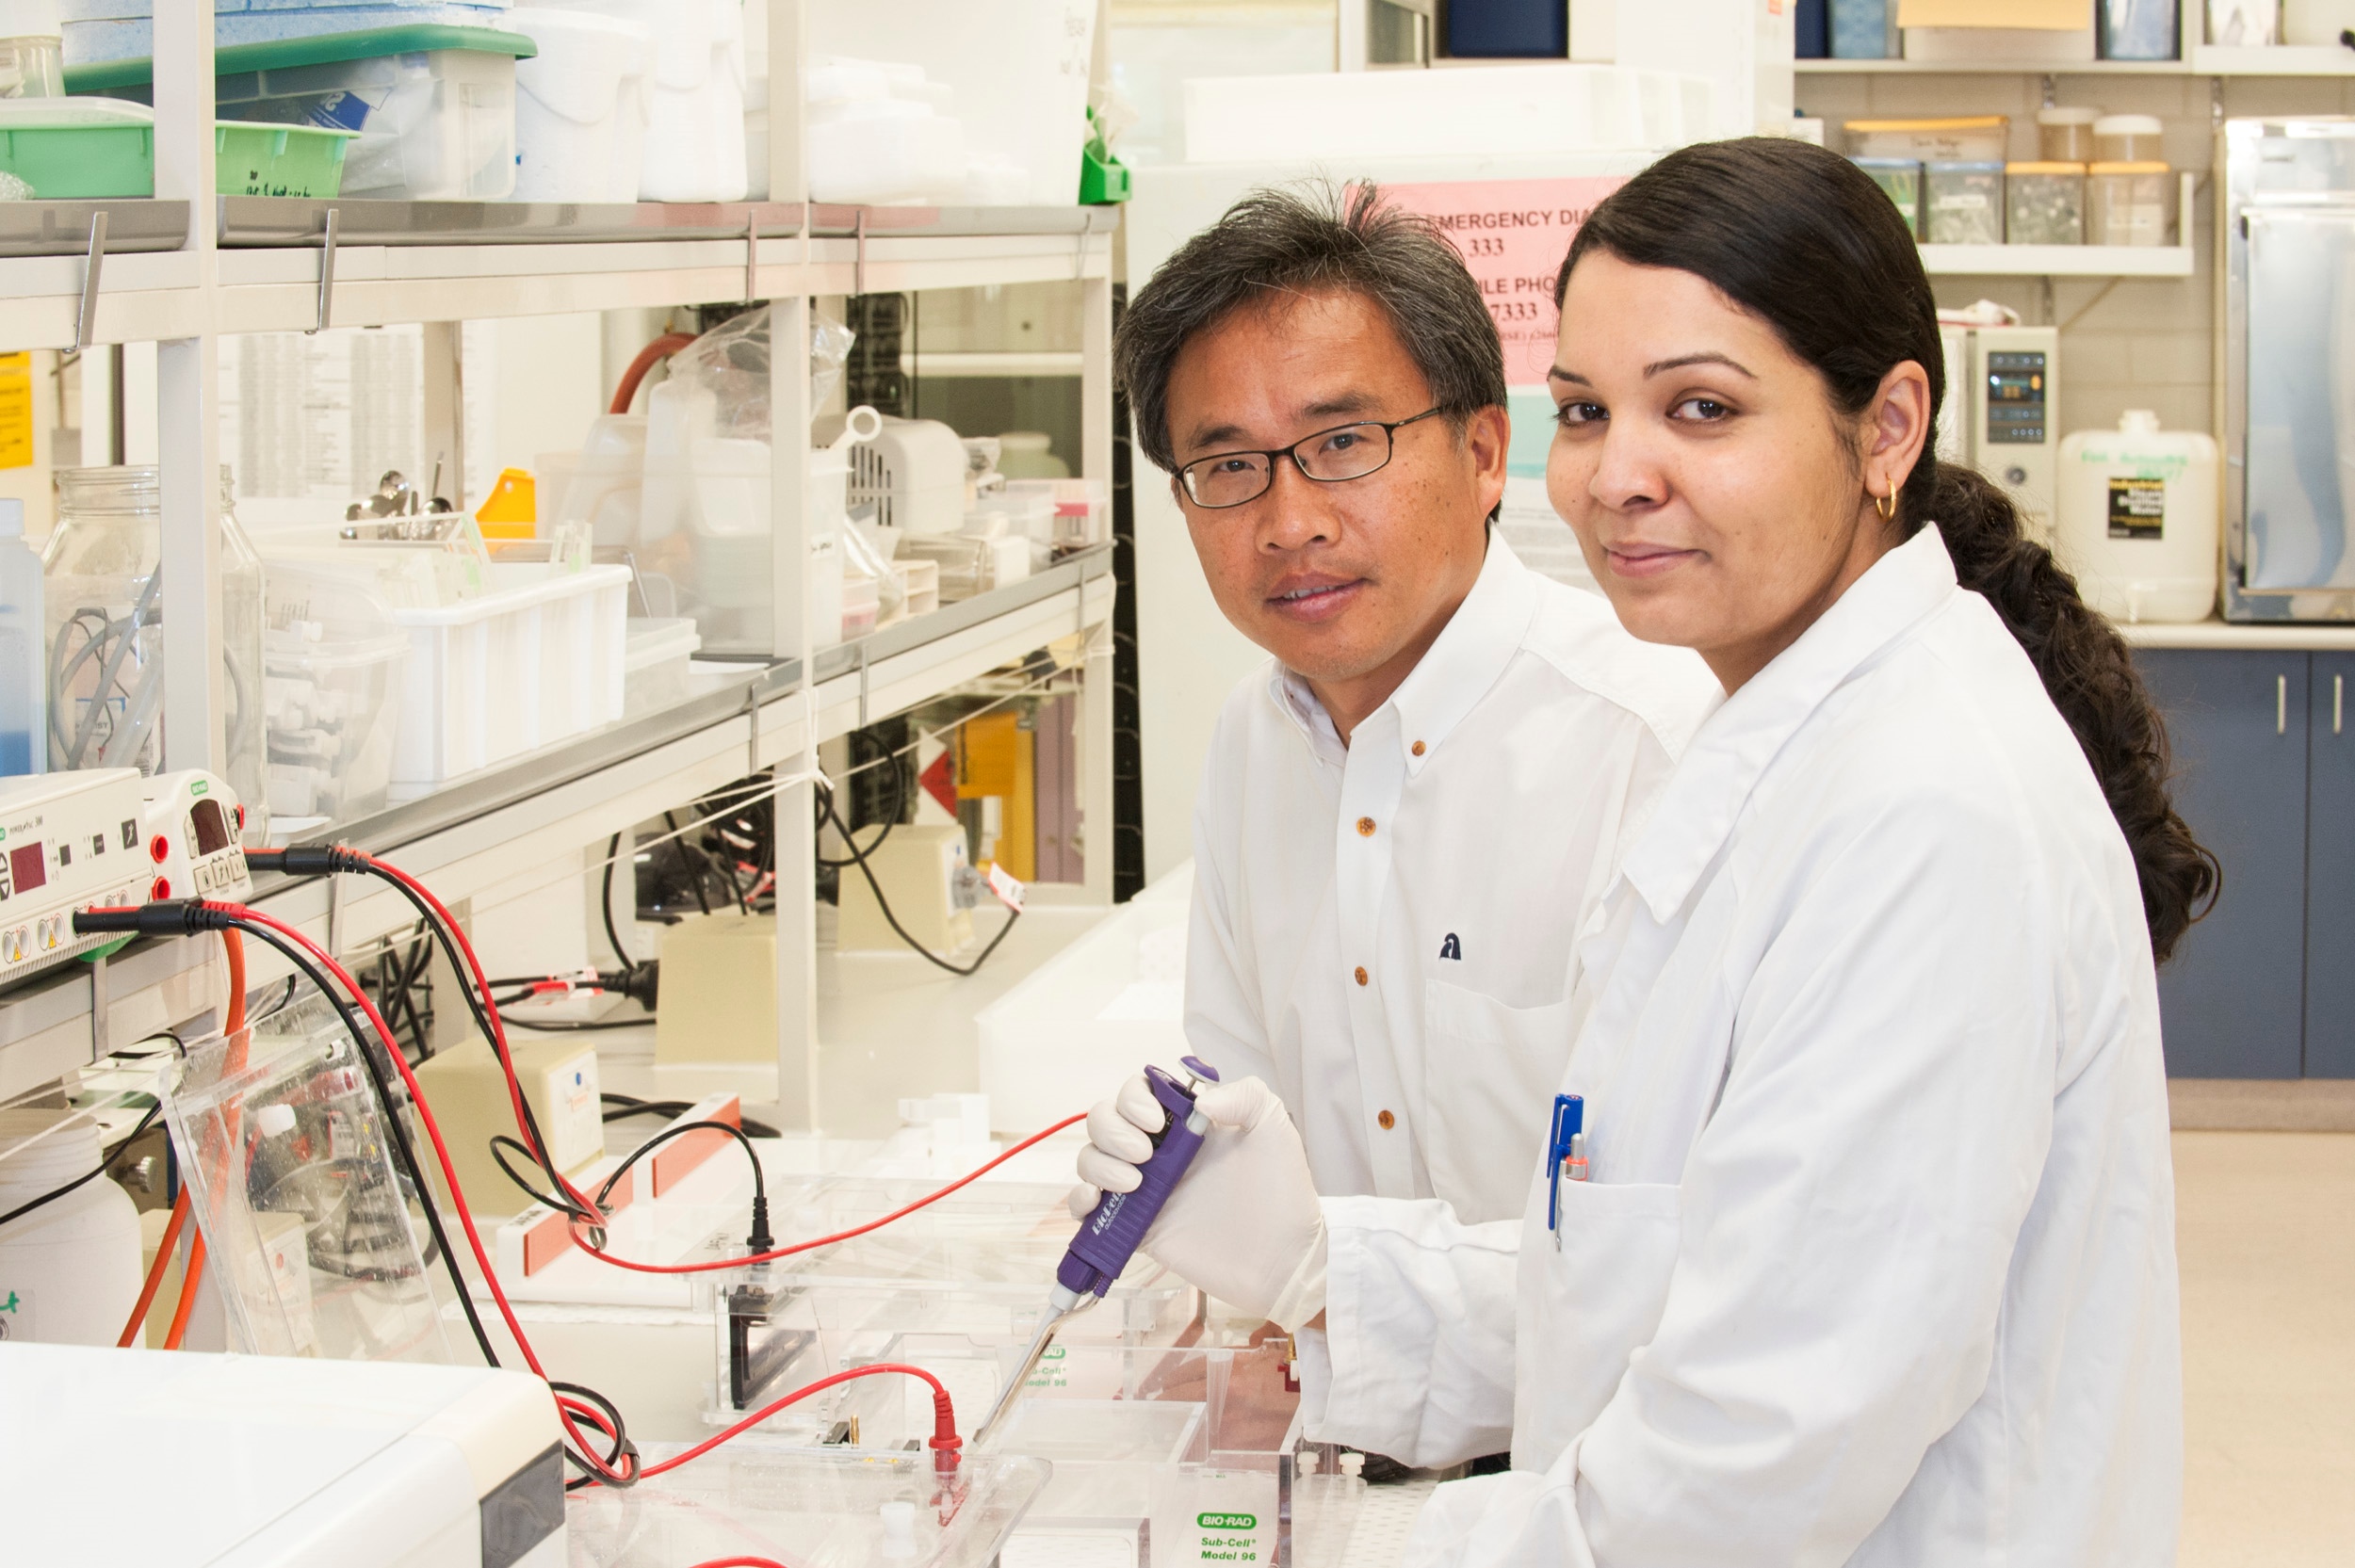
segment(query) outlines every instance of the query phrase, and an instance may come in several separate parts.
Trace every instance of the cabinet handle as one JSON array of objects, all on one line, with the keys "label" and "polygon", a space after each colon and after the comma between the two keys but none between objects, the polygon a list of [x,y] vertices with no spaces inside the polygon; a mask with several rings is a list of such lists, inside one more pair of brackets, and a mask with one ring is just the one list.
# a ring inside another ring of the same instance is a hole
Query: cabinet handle
[{"label": "cabinet handle", "polygon": [[2347,725],[2347,676],[2334,674],[2331,679],[2331,733],[2335,736]]},{"label": "cabinet handle", "polygon": [[2286,675],[2277,675],[2277,735],[2286,735]]}]

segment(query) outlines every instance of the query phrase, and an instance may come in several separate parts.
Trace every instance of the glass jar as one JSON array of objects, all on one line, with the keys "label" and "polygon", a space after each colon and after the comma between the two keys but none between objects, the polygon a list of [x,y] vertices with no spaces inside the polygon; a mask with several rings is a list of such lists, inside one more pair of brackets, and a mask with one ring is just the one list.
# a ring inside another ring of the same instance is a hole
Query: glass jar
[{"label": "glass jar", "polygon": [[2094,158],[2094,125],[2103,117],[2098,108],[2060,106],[2039,110],[2037,116],[2040,161],[2083,164]]},{"label": "glass jar", "polygon": [[2002,244],[2005,227],[2005,167],[2001,162],[1958,161],[1927,163],[1925,167],[1923,208],[1925,239],[1935,244]]},{"label": "glass jar", "polygon": [[[160,588],[161,505],[159,470],[152,464],[58,470],[57,522],[43,553],[52,769],[132,766],[150,775],[163,768],[163,650]],[[222,774],[246,807],[246,841],[266,843],[265,721],[261,647],[263,601],[260,559],[225,505],[221,515],[219,614],[224,656]]]}]

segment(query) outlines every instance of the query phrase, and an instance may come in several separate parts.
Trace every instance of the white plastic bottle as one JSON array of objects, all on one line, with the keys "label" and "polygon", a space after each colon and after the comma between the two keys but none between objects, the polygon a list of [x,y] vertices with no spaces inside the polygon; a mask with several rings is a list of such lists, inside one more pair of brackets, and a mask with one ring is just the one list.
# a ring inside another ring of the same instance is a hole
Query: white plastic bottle
[{"label": "white plastic bottle", "polygon": [[0,777],[44,771],[47,759],[45,631],[42,562],[24,539],[24,503],[16,498],[0,498]]},{"label": "white plastic bottle", "polygon": [[[110,1177],[101,1176],[0,1227],[0,1340],[113,1346],[137,1300],[142,1278],[140,1225],[134,1201]],[[94,1170],[104,1157],[97,1125],[56,1110],[0,1111],[0,1214],[6,1214]]]},{"label": "white plastic bottle", "polygon": [[2120,622],[2193,622],[2213,614],[2219,576],[2219,471],[2217,443],[2205,432],[2162,431],[2155,412],[2132,409],[2122,414],[2118,430],[2075,431],[2060,444],[2055,550],[2090,606]]}]

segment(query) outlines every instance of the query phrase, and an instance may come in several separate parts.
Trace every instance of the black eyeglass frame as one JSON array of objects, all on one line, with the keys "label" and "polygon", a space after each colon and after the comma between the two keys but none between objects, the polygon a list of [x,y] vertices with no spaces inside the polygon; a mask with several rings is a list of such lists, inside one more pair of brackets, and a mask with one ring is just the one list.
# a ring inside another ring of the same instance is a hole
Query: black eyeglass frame
[{"label": "black eyeglass frame", "polygon": [[[1180,466],[1174,478],[1191,504],[1205,509],[1228,509],[1259,500],[1273,489],[1278,460],[1289,458],[1305,479],[1321,484],[1339,484],[1365,477],[1388,466],[1395,455],[1395,432],[1401,428],[1445,412],[1444,407],[1437,406],[1399,421],[1354,420],[1315,431],[1282,449],[1238,449],[1210,454]],[[1310,473],[1299,455],[1299,449],[1325,436],[1344,430],[1364,428],[1382,428],[1388,446],[1381,462],[1360,473],[1338,478],[1324,478]],[[1207,503],[1198,498],[1190,474],[1198,465],[1242,456],[1259,456],[1268,460],[1267,483],[1252,495],[1226,503]]]}]

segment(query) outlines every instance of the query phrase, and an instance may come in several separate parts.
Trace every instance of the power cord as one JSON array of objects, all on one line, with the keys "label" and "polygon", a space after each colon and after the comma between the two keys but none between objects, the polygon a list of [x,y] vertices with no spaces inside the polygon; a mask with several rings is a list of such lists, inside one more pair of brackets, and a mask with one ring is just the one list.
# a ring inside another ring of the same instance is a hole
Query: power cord
[{"label": "power cord", "polygon": [[25,1215],[61,1199],[104,1175],[110,1174],[114,1167],[134,1142],[152,1127],[163,1109],[159,1101],[149,1108],[132,1131],[105,1155],[100,1164],[89,1172],[0,1216],[0,1226],[4,1226]]},{"label": "power cord", "polygon": [[941,970],[961,978],[975,974],[1008,936],[1024,913],[1018,907],[1010,909],[1009,918],[969,965],[960,965],[933,952],[900,924],[868,859],[873,849],[862,849],[836,810],[832,789],[822,778],[815,790],[825,818],[835,826],[850,851],[849,865],[854,865],[866,881],[887,925],[912,950]]}]

